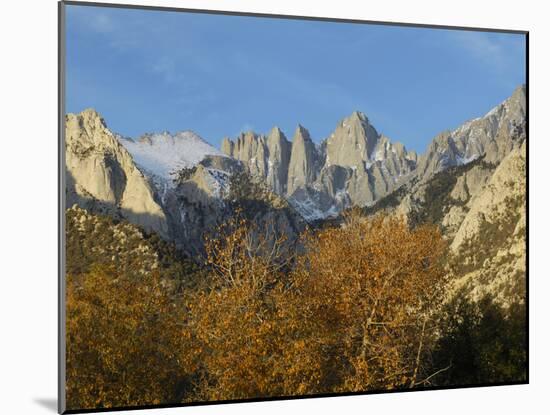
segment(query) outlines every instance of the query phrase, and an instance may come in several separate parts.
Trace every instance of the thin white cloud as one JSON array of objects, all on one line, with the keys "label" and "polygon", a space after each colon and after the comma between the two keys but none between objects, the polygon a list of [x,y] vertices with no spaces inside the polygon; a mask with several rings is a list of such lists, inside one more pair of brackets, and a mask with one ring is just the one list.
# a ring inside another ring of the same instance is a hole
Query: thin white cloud
[{"label": "thin white cloud", "polygon": [[506,57],[506,52],[502,44],[495,39],[491,38],[490,34],[485,32],[465,31],[453,31],[451,34],[451,39],[461,48],[471,54],[472,57],[485,63],[490,65],[497,66],[504,64]]},{"label": "thin white cloud", "polygon": [[115,28],[114,22],[108,15],[104,14],[93,14],[89,22],[90,25],[93,30],[99,33],[112,33]]},{"label": "thin white cloud", "polygon": [[161,57],[159,60],[152,65],[152,71],[160,75],[164,81],[168,83],[172,83],[176,82],[180,78],[177,69],[176,64],[173,59],[165,57]]}]

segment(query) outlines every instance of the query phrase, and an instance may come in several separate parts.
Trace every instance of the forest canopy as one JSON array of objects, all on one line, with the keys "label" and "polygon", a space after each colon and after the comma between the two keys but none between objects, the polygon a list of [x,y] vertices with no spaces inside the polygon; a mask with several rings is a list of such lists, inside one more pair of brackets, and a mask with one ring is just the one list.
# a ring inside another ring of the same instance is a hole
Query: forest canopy
[{"label": "forest canopy", "polygon": [[[510,346],[504,331],[498,340],[499,352],[492,353],[482,342],[495,341],[486,331],[475,336],[463,329],[461,313],[486,330],[516,330],[518,323],[493,305],[490,322],[466,304],[453,308],[446,305],[447,279],[443,264],[446,245],[436,225],[424,225],[411,229],[401,218],[380,216],[369,219],[350,214],[343,225],[302,233],[298,246],[289,246],[288,240],[237,216],[216,230],[215,237],[206,240],[204,264],[195,267],[155,239],[139,238],[128,249],[140,246],[148,253],[147,264],[139,264],[139,257],[118,252],[116,257],[125,259],[123,268],[99,260],[98,252],[83,264],[73,265],[67,278],[67,398],[68,409],[105,408],[139,405],[329,393],[400,389],[447,385],[459,382],[484,383],[493,376],[483,364],[470,378],[460,372],[462,351],[482,351],[487,359],[501,362],[498,380],[521,376],[525,358],[521,353],[522,335],[517,332]],[[69,226],[68,240],[73,251],[87,245],[87,234]],[[103,241],[114,226],[95,226]],[[160,266],[155,265],[155,258],[163,258]]]}]

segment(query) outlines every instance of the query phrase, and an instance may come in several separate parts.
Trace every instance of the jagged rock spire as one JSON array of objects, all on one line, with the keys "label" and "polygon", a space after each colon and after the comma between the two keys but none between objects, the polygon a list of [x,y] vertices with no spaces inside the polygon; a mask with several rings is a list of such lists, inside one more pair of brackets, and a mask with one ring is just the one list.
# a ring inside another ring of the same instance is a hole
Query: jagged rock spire
[{"label": "jagged rock spire", "polygon": [[287,194],[291,196],[294,191],[311,183],[315,180],[316,174],[316,163],[318,155],[314,144],[307,129],[300,125],[298,125],[295,132],[292,143],[292,148],[289,165],[287,188]]}]

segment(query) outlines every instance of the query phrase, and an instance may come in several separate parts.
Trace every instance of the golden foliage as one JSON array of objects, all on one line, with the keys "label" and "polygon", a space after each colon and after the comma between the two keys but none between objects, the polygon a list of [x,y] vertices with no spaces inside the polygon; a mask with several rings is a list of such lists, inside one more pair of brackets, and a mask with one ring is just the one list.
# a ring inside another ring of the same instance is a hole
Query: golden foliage
[{"label": "golden foliage", "polygon": [[154,272],[146,278],[134,279],[116,273],[114,269],[107,267],[97,267],[85,275],[67,276],[67,315],[66,328],[67,334],[66,369],[67,379],[66,388],[68,409],[77,409],[165,403],[173,399],[176,383],[181,376],[180,350],[186,346],[184,331],[181,326],[182,312],[161,282],[158,273]]},{"label": "golden foliage", "polygon": [[[443,249],[441,236],[435,227],[420,227],[412,231],[400,219],[380,217],[369,221],[350,218],[346,226],[307,234],[304,238],[305,252],[297,258],[293,271],[287,275],[278,274],[272,257],[261,252],[279,252],[276,248],[252,252],[248,243],[250,230],[243,221],[226,239],[207,245],[209,260],[225,283],[198,294],[192,307],[193,332],[197,335],[202,353],[200,358],[206,374],[200,386],[200,399],[214,400],[345,391],[360,391],[415,386],[423,369],[424,358],[432,339],[433,313],[441,299],[445,282],[442,269],[438,261]],[[277,240],[274,245],[285,243]]]},{"label": "golden foliage", "polygon": [[97,269],[78,278],[69,276],[67,306],[67,390],[70,408],[105,407],[186,401],[205,401],[350,391],[361,391],[413,387],[421,384],[434,338],[434,316],[440,305],[446,282],[439,259],[445,246],[436,227],[424,226],[410,230],[402,220],[382,217],[366,220],[352,215],[342,227],[325,229],[304,234],[297,254],[289,250],[293,247],[269,225],[260,228],[238,218],[224,224],[215,238],[206,239],[206,261],[210,274],[200,287],[187,288],[180,300],[164,287],[158,274],[136,281],[118,275],[110,268]]},{"label": "golden foliage", "polygon": [[352,216],[342,228],[325,230],[306,237],[306,254],[301,257],[295,269],[293,289],[298,303],[284,308],[297,311],[291,319],[299,322],[300,331],[309,326],[310,337],[306,341],[309,346],[305,353],[316,355],[323,364],[319,377],[325,380],[320,389],[328,388],[334,391],[361,391],[398,388],[415,386],[423,367],[424,357],[433,338],[434,315],[442,299],[446,282],[439,259],[444,248],[441,236],[435,227],[425,226],[410,230],[403,220],[393,217],[385,218],[380,216],[368,221]]},{"label": "golden foliage", "polygon": [[207,262],[213,273],[211,283],[203,290],[196,293],[188,303],[190,314],[190,330],[194,335],[197,342],[196,347],[200,352],[199,359],[203,375],[196,387],[196,394],[190,399],[205,400],[234,399],[267,396],[281,394],[277,384],[273,382],[284,344],[284,338],[277,323],[273,292],[284,276],[283,270],[288,266],[293,257],[288,250],[285,237],[278,235],[269,224],[259,228],[238,216],[221,227],[218,238],[211,238],[206,241]]}]

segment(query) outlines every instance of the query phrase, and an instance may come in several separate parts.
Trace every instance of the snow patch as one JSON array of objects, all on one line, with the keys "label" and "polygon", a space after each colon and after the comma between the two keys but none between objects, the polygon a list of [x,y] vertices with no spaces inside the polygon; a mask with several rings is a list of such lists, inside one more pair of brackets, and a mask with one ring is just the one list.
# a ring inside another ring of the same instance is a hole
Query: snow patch
[{"label": "snow patch", "polygon": [[458,165],[462,165],[467,164],[475,160],[480,156],[477,155],[473,155],[469,157],[467,157],[457,156],[456,159]]},{"label": "snow patch", "polygon": [[506,105],[500,104],[492,109],[487,113],[485,114],[484,118],[487,117],[489,117],[493,115],[497,115],[497,113]]},{"label": "snow patch", "polygon": [[218,198],[222,199],[229,194],[230,186],[230,173],[218,169],[210,168],[206,170],[209,174],[209,181],[208,185],[212,190],[214,196]]},{"label": "snow patch", "polygon": [[166,133],[148,135],[137,141],[132,140],[120,137],[117,137],[120,143],[128,150],[135,162],[145,170],[155,175],[171,181],[170,173],[178,169],[192,167],[202,160],[206,155],[223,155],[220,151],[205,141],[198,135],[190,131],[184,131],[173,135]]}]

